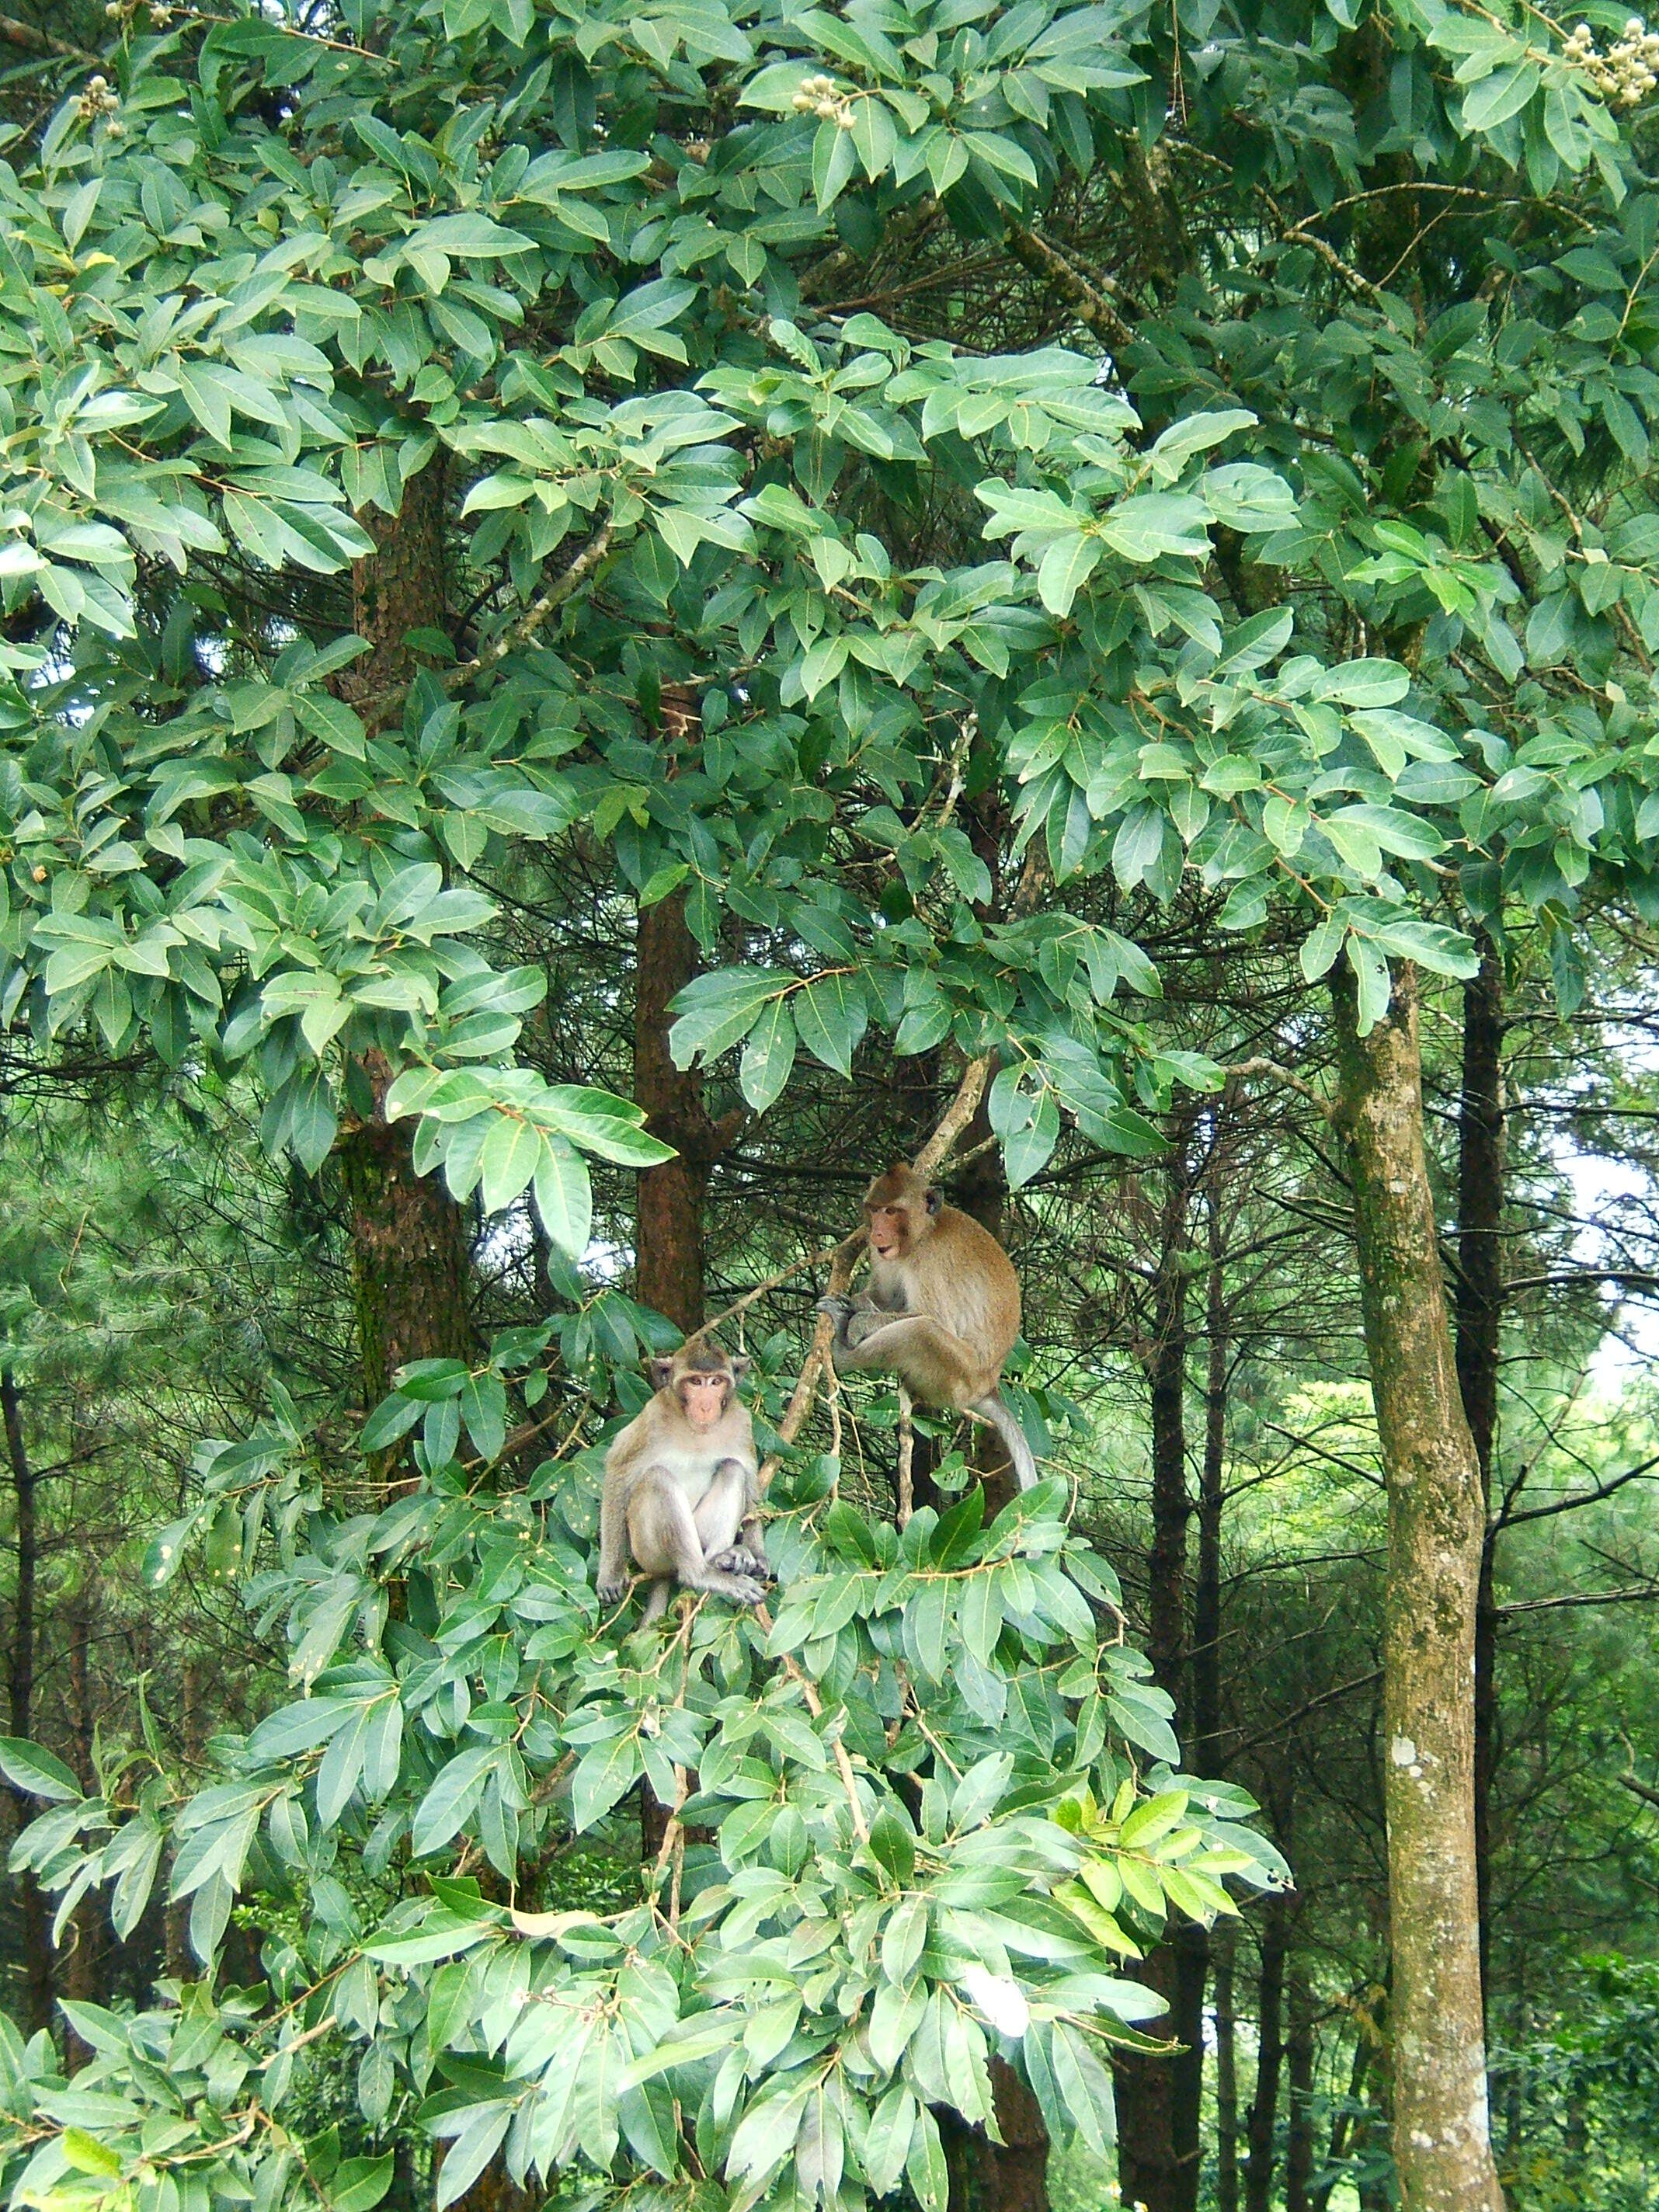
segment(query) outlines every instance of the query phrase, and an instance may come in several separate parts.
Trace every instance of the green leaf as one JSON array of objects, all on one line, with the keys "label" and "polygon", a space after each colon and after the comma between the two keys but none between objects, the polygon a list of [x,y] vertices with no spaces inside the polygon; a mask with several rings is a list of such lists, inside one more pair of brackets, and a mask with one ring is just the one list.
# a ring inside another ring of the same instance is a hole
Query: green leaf
[{"label": "green leaf", "polygon": [[542,1135],[527,1121],[505,1113],[498,1117],[486,1136],[479,1158],[483,1201],[486,1212],[498,1212],[522,1193],[539,1170],[545,1147]]},{"label": "green leaf", "polygon": [[1098,564],[1103,550],[1100,538],[1079,536],[1059,538],[1044,554],[1038,573],[1038,592],[1044,606],[1059,618],[1069,614],[1078,590]]},{"label": "green leaf", "polygon": [[476,1808],[486,1781],[505,1754],[505,1747],[489,1743],[462,1753],[445,1763],[418,1807],[411,1828],[410,1848],[414,1857],[421,1858],[441,1848],[459,1832]]},{"label": "green leaf", "polygon": [[79,1801],[82,1793],[74,1773],[55,1755],[27,1740],[0,1736],[0,1770],[13,1786],[31,1795],[53,1802]]},{"label": "green leaf", "polygon": [[389,2152],[377,2157],[361,2157],[343,2161],[325,2185],[325,2201],[333,2212],[369,2212],[382,2201],[390,2185],[395,2165],[395,2154]]},{"label": "green leaf", "polygon": [[573,1776],[571,1793],[572,1822],[576,1832],[582,1832],[602,1818],[640,1776],[641,1766],[637,1735],[629,1731],[593,1747],[580,1760]]},{"label": "green leaf", "polygon": [[514,2114],[512,2104],[493,2103],[478,2107],[451,2143],[436,2179],[433,2201],[436,2212],[440,2212],[465,2192],[487,2166],[505,2137]]},{"label": "green leaf", "polygon": [[745,1041],[739,1069],[739,1087],[747,1103],[757,1114],[763,1114],[782,1094],[787,1084],[796,1055],[797,1031],[787,999],[779,998],[768,1002]]},{"label": "green leaf", "polygon": [[826,1066],[850,1079],[854,1054],[867,1024],[867,1006],[862,984],[856,975],[832,971],[819,975],[793,1000],[794,1024],[801,1043]]},{"label": "green leaf", "polygon": [[543,1133],[532,1180],[537,1212],[550,1240],[574,1258],[580,1259],[590,1241],[592,1221],[592,1188],[587,1168],[571,1146],[557,1133]]}]

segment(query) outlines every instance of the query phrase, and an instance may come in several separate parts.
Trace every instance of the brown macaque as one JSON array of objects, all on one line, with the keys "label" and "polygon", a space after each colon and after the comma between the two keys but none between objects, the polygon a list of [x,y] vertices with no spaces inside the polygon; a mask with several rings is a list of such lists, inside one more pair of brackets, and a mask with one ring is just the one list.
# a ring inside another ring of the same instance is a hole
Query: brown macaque
[{"label": "brown macaque", "polygon": [[1039,1478],[1031,1447],[998,1389],[1004,1363],[1019,1333],[1020,1293],[1014,1268],[994,1237],[969,1216],[950,1206],[908,1165],[896,1164],[872,1182],[863,1201],[868,1227],[871,1287],[854,1297],[826,1297],[818,1306],[836,1322],[836,1357],[840,1365],[893,1370],[916,1399],[937,1408],[975,1413],[993,1425],[1008,1453],[1022,1490],[1031,1487]]},{"label": "brown macaque", "polygon": [[601,1509],[598,1595],[606,1606],[618,1601],[628,1590],[629,1556],[653,1584],[643,1619],[653,1621],[665,1611],[673,1584],[721,1595],[745,1607],[761,1604],[770,1572],[755,1510],[758,1502],[757,1462],[750,1414],[737,1395],[737,1382],[750,1364],[705,1339],[693,1338],[671,1358],[654,1358],[648,1368],[656,1394],[616,1437],[607,1451]]}]

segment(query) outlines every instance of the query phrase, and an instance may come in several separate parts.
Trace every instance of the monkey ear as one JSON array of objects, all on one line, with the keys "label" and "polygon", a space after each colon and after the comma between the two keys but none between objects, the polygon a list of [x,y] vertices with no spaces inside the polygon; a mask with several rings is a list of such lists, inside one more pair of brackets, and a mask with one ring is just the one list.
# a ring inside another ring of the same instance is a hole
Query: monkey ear
[{"label": "monkey ear", "polygon": [[672,1357],[654,1357],[647,1364],[647,1374],[653,1389],[659,1390],[666,1387],[671,1378],[673,1364]]},{"label": "monkey ear", "polygon": [[746,1354],[739,1353],[732,1356],[730,1363],[735,1378],[739,1382],[749,1374],[753,1365],[751,1358]]},{"label": "monkey ear", "polygon": [[939,1211],[942,1204],[942,1194],[937,1188],[929,1186],[926,1193],[926,1208],[929,1216],[936,1216]]}]

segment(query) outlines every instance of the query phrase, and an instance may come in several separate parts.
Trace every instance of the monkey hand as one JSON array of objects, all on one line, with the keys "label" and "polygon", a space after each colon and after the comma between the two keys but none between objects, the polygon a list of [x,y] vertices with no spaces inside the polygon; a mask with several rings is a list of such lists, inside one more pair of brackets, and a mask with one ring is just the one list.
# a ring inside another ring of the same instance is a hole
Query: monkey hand
[{"label": "monkey hand", "polygon": [[625,1571],[619,1578],[599,1580],[597,1584],[597,1595],[602,1605],[610,1606],[618,1603],[627,1595],[631,1583]]},{"label": "monkey hand", "polygon": [[830,1317],[836,1324],[838,1334],[844,1333],[847,1322],[854,1310],[852,1298],[843,1295],[828,1295],[816,1302],[816,1310]]}]

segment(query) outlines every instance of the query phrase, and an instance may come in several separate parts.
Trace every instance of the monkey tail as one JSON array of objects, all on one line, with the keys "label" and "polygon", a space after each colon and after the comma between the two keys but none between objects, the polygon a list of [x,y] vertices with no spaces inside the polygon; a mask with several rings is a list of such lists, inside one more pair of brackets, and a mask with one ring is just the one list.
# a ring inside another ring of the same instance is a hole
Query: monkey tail
[{"label": "monkey tail", "polygon": [[973,1402],[970,1409],[988,1420],[996,1431],[1010,1457],[1020,1491],[1029,1490],[1039,1481],[1036,1462],[1023,1429],[998,1391],[994,1391]]}]

